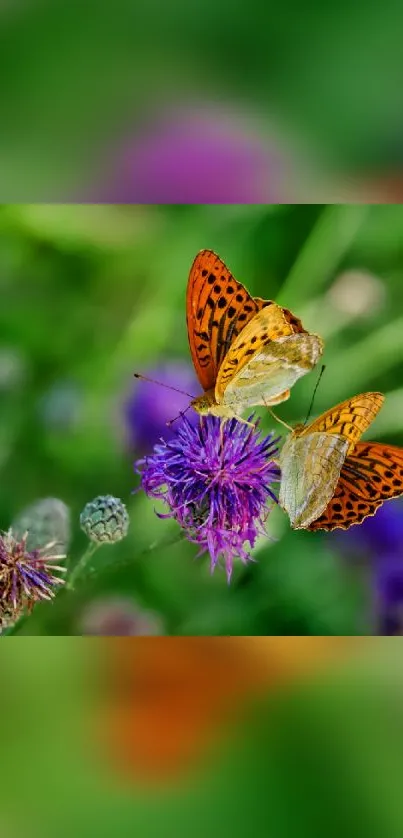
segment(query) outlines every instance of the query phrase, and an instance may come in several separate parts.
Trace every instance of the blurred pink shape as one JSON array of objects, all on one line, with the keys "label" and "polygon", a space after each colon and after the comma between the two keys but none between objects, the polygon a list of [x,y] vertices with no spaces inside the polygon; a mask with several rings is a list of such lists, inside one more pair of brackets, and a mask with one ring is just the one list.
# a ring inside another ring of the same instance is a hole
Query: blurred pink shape
[{"label": "blurred pink shape", "polygon": [[97,200],[118,203],[275,203],[281,201],[279,186],[280,157],[271,140],[243,117],[226,114],[219,110],[200,108],[202,109],[180,109],[162,115],[126,142],[112,164],[111,176]]}]

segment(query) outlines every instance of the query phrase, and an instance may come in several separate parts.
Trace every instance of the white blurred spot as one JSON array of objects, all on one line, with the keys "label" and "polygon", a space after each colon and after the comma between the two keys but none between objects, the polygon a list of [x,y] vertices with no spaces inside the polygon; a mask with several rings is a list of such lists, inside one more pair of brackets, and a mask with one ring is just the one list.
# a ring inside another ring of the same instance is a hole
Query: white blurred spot
[{"label": "white blurred spot", "polygon": [[349,270],[339,275],[328,292],[328,298],[331,306],[335,307],[340,313],[355,317],[366,317],[376,312],[384,305],[386,297],[386,290],[381,280],[375,276],[363,270]]}]

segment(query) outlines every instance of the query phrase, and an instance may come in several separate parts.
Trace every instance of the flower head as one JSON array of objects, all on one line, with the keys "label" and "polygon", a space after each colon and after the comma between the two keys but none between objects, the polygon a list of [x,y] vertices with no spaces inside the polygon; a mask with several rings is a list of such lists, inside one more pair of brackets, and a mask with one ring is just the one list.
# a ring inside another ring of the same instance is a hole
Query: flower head
[{"label": "flower head", "polygon": [[129,526],[129,517],[125,506],[121,500],[112,496],[109,495],[105,496],[99,496],[93,500],[87,503],[80,516],[80,523],[81,527],[91,541],[99,543],[115,543],[126,537]]},{"label": "flower head", "polygon": [[211,559],[211,567],[213,571],[221,555],[224,561],[227,577],[230,582],[234,558],[239,557],[244,563],[252,558],[243,545],[247,542],[253,547],[258,535],[264,533],[264,526],[267,515],[267,500],[276,500],[271,484],[279,479],[279,470],[272,458],[277,453],[276,442],[271,435],[261,438],[258,430],[234,419],[223,423],[217,417],[206,416],[194,428],[185,416],[178,425],[174,439],[168,442],[162,441],[154,447],[154,453],[135,464],[136,471],[141,475],[141,486],[149,497],[163,499],[170,510],[165,517],[174,517],[190,541],[200,545],[202,553],[208,549]]},{"label": "flower head", "polygon": [[156,636],[164,633],[162,622],[157,614],[143,608],[133,600],[123,596],[105,596],[87,603],[81,615],[78,628],[80,635],[103,636]]},{"label": "flower head", "polygon": [[18,541],[11,531],[0,534],[0,627],[3,628],[16,622],[23,612],[32,610],[35,603],[41,600],[50,600],[54,595],[56,586],[63,584],[63,579],[55,574],[65,572],[65,568],[54,563],[58,560],[65,559],[64,555],[50,555],[51,544],[46,545],[44,549],[27,550],[27,535]]},{"label": "flower head", "polygon": [[283,163],[272,138],[267,136],[245,116],[237,112],[200,104],[197,108],[182,106],[160,113],[122,146],[111,176],[111,182],[103,188],[98,199],[122,203],[135,202],[142,203],[272,203],[279,199]]},{"label": "flower head", "polygon": [[[170,391],[149,381],[135,382],[124,406],[124,416],[127,432],[128,440],[130,447],[142,453],[150,449],[162,436],[167,440],[174,437],[174,426],[168,427],[167,422],[175,418],[189,406],[190,397],[174,390]],[[146,374],[151,378],[169,387],[173,387],[195,395],[201,390],[194,373],[189,365],[179,361],[172,361],[149,370]],[[198,420],[197,414],[191,410],[188,417],[192,424],[197,424]]]}]

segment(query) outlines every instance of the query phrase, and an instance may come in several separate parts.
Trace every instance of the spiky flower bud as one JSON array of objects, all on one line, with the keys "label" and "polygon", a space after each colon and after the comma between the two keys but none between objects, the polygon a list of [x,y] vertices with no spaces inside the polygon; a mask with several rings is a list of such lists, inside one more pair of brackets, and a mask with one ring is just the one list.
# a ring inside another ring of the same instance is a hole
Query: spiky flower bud
[{"label": "spiky flower bud", "polygon": [[61,573],[65,572],[65,568],[55,563],[66,557],[55,552],[55,544],[49,543],[43,549],[27,550],[27,535],[20,540],[16,538],[11,530],[6,533],[0,533],[0,630],[15,623],[25,611],[31,611],[35,603],[41,600],[50,600],[54,595],[56,586],[63,584],[63,580],[55,572]]},{"label": "spiky flower bud", "polygon": [[87,504],[80,515],[80,524],[82,529],[90,540],[99,543],[115,543],[126,537],[129,526],[129,517],[125,506],[121,500],[112,496],[108,495],[106,496],[99,496]]},{"label": "spiky flower bud", "polygon": [[46,545],[52,544],[52,552],[63,553],[68,553],[71,534],[70,509],[62,500],[55,498],[44,498],[36,501],[21,511],[13,522],[11,528],[15,538],[22,538],[27,533],[26,545],[28,550],[45,549]]}]

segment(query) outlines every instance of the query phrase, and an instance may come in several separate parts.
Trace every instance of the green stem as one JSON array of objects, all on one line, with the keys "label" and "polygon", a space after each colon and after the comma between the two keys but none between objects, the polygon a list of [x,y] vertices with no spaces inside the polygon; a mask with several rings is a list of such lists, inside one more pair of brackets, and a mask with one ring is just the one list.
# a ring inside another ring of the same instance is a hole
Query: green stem
[{"label": "green stem", "polygon": [[74,567],[66,584],[66,590],[73,590],[78,578],[79,578],[83,571],[86,567],[90,559],[101,545],[100,543],[94,542],[90,542],[86,550],[82,556],[78,561]]},{"label": "green stem", "polygon": [[30,615],[24,613],[16,622],[8,627],[8,628],[1,632],[1,637],[9,636],[18,634],[20,630],[28,619]]},{"label": "green stem", "polygon": [[[136,559],[142,558],[150,553],[155,549],[162,547],[169,547],[181,542],[186,539],[184,533],[180,532],[180,535],[177,534],[169,539],[162,539],[156,540],[138,554]],[[120,561],[114,561],[103,567],[103,570],[108,570],[113,567],[114,572],[126,568],[134,563],[132,557],[122,558]],[[91,576],[98,573],[97,568],[89,569],[88,574],[84,574],[84,578],[87,576]]]}]

